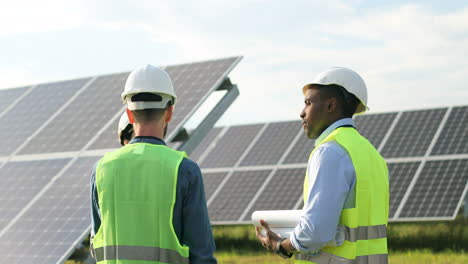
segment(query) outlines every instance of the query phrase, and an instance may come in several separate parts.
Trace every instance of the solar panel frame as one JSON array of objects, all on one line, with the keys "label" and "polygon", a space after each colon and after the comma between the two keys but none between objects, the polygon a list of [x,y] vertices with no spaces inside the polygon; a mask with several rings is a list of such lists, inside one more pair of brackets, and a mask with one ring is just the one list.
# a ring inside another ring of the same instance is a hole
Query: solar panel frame
[{"label": "solar panel frame", "polygon": [[[222,137],[217,140],[216,144],[207,155],[205,159],[201,162],[200,167],[205,168],[209,168],[232,167],[242,158],[242,154],[246,152],[246,149],[255,138],[262,132],[265,125],[259,124],[255,124],[251,125],[246,125],[231,127],[224,133]],[[231,138],[235,138],[237,142],[233,142],[226,140]]]},{"label": "solar panel frame", "polygon": [[449,117],[443,128],[443,136],[439,137],[434,147],[431,152],[431,155],[439,155],[462,154],[468,154],[468,126],[465,125],[468,123],[468,106],[460,106],[456,107],[453,107]]},{"label": "solar panel frame", "polygon": [[[271,180],[252,206],[241,220],[242,221],[250,221],[253,212],[259,210],[289,210],[293,209],[297,202],[302,196],[302,188],[306,170],[306,166],[301,168],[283,168],[275,171]],[[294,187],[300,191],[297,196],[293,196]]]},{"label": "solar panel frame", "polygon": [[389,187],[390,193],[389,218],[392,219],[397,211],[398,207],[399,207],[404,196],[407,192],[410,184],[414,177],[418,168],[422,163],[419,161],[415,161],[413,162],[406,162],[392,163],[388,163],[389,177]]},{"label": "solar panel frame", "polygon": [[420,110],[403,112],[402,116],[400,118],[390,137],[382,148],[381,153],[385,158],[420,156],[424,156],[432,141],[447,110],[447,108],[436,108],[438,109]]},{"label": "solar panel frame", "polygon": [[372,114],[359,115],[354,118],[355,125],[360,134],[370,141],[377,150],[382,143],[386,134],[390,128],[397,115],[397,112],[388,113]]},{"label": "solar panel frame", "polygon": [[[7,239],[8,247],[0,249],[0,256],[8,258],[5,254],[14,256],[10,263],[25,263],[29,260],[33,263],[58,263],[62,257],[64,252],[69,251],[70,245],[77,240],[82,239],[83,230],[89,231],[89,180],[92,168],[100,157],[86,157],[79,158],[63,173],[61,177],[57,178],[53,185],[49,188],[35,201],[33,206],[4,233],[2,237]],[[12,237],[21,237],[21,240],[13,241],[8,239]],[[45,240],[49,243],[40,243]]]},{"label": "solar panel frame", "polygon": [[284,152],[293,141],[295,139],[298,132],[301,128],[300,121],[288,121],[286,122],[281,122],[269,123],[259,139],[240,163],[239,166],[249,166],[270,165],[278,163]]},{"label": "solar panel frame", "polygon": [[208,206],[209,215],[212,222],[218,222],[229,221],[234,218],[236,222],[245,209],[245,206],[255,194],[258,189],[271,172],[273,170],[256,170],[254,171],[238,171],[233,173],[216,197],[216,200]]},{"label": "solar panel frame", "polygon": [[[0,156],[8,156],[15,152],[17,148],[23,144],[41,125],[49,119],[49,117],[63,105],[67,103],[72,96],[90,79],[88,78],[82,78],[80,79],[42,84],[36,86],[24,97],[7,113],[0,118],[1,123],[9,124],[9,130],[0,130],[0,143],[2,147],[0,150]],[[15,137],[11,137],[11,131],[15,131]]]},{"label": "solar panel frame", "polygon": [[[422,219],[432,220],[439,219],[454,219],[458,211],[460,204],[459,202],[460,198],[456,199],[456,197],[461,197],[467,188],[468,182],[468,158],[463,159],[441,160],[431,160],[426,162],[416,183],[405,204],[399,216],[400,219],[409,219],[407,220]],[[435,207],[437,212],[431,214],[429,211]],[[435,195],[440,191],[444,192],[442,196]]]}]

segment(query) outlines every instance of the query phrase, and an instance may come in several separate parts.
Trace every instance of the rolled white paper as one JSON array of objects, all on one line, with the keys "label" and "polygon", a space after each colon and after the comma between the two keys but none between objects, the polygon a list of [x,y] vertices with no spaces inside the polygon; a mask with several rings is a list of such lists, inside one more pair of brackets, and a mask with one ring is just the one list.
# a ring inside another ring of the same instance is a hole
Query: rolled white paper
[{"label": "rolled white paper", "polygon": [[[252,217],[252,222],[254,226],[261,227],[260,220],[263,220],[268,223],[269,226],[272,231],[282,236],[283,237],[287,238],[299,222],[300,218],[302,214],[302,210],[271,210],[269,211],[257,211],[253,212]],[[262,231],[263,235],[265,233]]]}]

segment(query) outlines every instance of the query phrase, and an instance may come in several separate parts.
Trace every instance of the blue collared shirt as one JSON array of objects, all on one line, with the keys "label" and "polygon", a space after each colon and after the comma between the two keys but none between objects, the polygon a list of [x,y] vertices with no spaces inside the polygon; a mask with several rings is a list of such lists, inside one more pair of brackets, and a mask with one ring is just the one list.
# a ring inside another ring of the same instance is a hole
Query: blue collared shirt
[{"label": "blue collared shirt", "polygon": [[[179,166],[176,195],[176,200],[173,213],[173,222],[174,230],[181,244],[187,245],[190,249],[189,254],[189,260],[191,264],[210,264],[217,263],[213,255],[215,249],[215,245],[208,215],[202,176],[199,166],[190,159],[184,158]],[[95,170],[94,168],[91,179],[91,191],[92,237],[97,232],[101,224],[101,217],[98,200],[98,196],[95,181]],[[139,143],[145,143],[161,145],[165,145],[164,141],[158,138],[150,137],[136,137],[128,144]]]},{"label": "blue collared shirt", "polygon": [[290,239],[293,246],[302,253],[309,254],[313,254],[334,240],[339,246],[343,241],[343,235],[337,232],[338,224],[342,209],[347,208],[353,208],[355,204],[355,189],[356,175],[355,170],[349,155],[344,148],[337,143],[332,141],[319,145],[332,131],[341,126],[354,126],[354,121],[350,118],[346,118],[337,121],[328,127],[315,141],[315,147],[319,146],[309,161],[308,165],[309,195],[304,207],[304,211],[299,223],[291,234]]}]

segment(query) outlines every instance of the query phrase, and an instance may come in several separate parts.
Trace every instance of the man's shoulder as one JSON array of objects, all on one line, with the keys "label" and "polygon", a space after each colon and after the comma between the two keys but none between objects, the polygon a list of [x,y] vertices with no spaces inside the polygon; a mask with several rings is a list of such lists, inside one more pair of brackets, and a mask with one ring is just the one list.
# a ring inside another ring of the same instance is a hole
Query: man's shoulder
[{"label": "man's shoulder", "polygon": [[182,174],[186,175],[190,177],[194,177],[201,176],[201,172],[200,168],[196,162],[186,157],[184,157],[181,162],[179,166],[179,173]]},{"label": "man's shoulder", "polygon": [[342,146],[338,143],[334,141],[328,141],[318,146],[317,149],[314,154],[317,158],[322,157],[330,157],[328,156],[339,157],[348,156],[348,154],[344,147]]}]

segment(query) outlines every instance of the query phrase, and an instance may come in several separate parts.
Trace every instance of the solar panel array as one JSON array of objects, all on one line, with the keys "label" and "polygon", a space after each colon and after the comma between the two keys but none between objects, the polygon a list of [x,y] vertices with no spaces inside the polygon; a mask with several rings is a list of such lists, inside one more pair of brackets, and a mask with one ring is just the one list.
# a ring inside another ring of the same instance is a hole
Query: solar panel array
[{"label": "solar panel array", "polygon": [[[468,187],[468,106],[363,115],[355,116],[355,126],[380,151],[388,163],[390,186],[390,221],[437,220],[445,220],[454,219],[466,194]],[[314,146],[314,141],[307,138],[299,121],[287,121],[215,128],[195,150],[192,159],[200,162],[207,191],[209,213],[213,224],[230,224],[249,223],[252,212],[258,210],[276,210],[299,209],[303,207],[302,196],[303,182],[309,155]],[[217,186],[215,191],[212,186]]]},{"label": "solar panel array", "polygon": [[[60,263],[67,259],[77,244],[81,242],[90,231],[89,182],[92,168],[96,162],[107,150],[119,147],[117,136],[117,124],[124,107],[120,99],[128,72],[112,74],[10,89],[0,90],[0,121],[3,125],[0,134],[0,225],[0,259],[5,263]],[[229,58],[169,66],[165,67],[172,79],[178,99],[166,139],[169,143],[183,127],[188,118],[194,113],[210,94],[220,87],[229,73],[240,62],[240,57]]]}]

